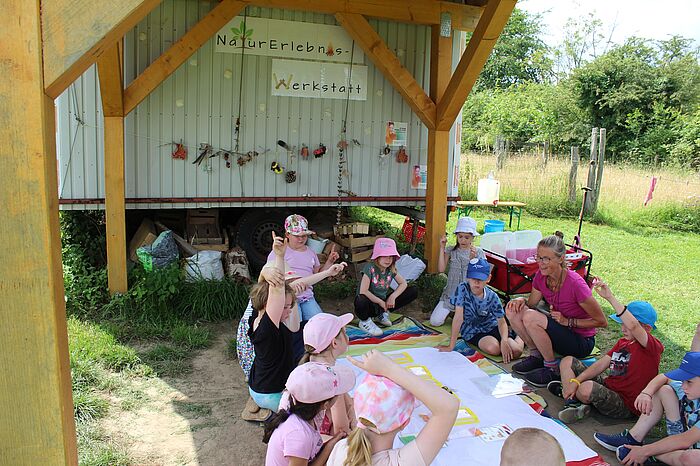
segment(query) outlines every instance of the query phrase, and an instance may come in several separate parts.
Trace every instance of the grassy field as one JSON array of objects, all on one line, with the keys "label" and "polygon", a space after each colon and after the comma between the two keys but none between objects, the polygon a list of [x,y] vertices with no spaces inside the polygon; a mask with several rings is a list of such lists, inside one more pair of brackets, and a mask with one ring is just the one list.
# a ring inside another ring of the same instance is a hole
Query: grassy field
[{"label": "grassy field", "polygon": [[[666,370],[677,365],[689,346],[697,324],[700,320],[700,309],[698,305],[698,271],[700,267],[700,235],[691,233],[663,232],[636,234],[622,229],[585,222],[582,231],[583,246],[593,252],[592,274],[608,282],[616,296],[623,302],[634,300],[646,300],[652,303],[659,313],[658,329],[655,333],[666,347],[662,360],[662,369]],[[522,218],[521,229],[534,229],[542,231],[544,236],[560,229],[565,235],[565,241],[570,242],[578,227],[577,219],[550,219],[528,215],[526,211]],[[366,218],[389,223],[398,228],[403,222],[404,217],[375,209],[366,208],[359,212]],[[611,321],[609,327],[601,332],[596,345],[602,350],[608,350],[620,336],[619,326]],[[483,220],[496,218],[508,221],[502,211],[478,210],[471,215],[477,220],[479,227],[483,229]],[[457,215],[453,213],[447,225],[447,232],[454,230]],[[612,308],[603,300],[599,298],[605,312],[612,313]]]}]

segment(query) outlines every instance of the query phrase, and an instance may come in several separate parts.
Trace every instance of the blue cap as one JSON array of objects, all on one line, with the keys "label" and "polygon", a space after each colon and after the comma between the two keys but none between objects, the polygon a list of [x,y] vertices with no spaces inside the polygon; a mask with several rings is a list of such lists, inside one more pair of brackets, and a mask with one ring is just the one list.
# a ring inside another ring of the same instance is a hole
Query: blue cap
[{"label": "blue cap", "polygon": [[678,369],[665,373],[665,376],[672,380],[683,381],[691,379],[700,375],[700,352],[687,352],[685,355]]},{"label": "blue cap", "polygon": [[467,278],[482,280],[487,280],[490,274],[491,270],[491,266],[487,260],[479,258],[475,258],[470,260],[468,267],[467,274]]},{"label": "blue cap", "polygon": [[[656,329],[655,323],[657,319],[657,312],[651,304],[645,301],[632,301],[627,306],[627,311],[631,313],[640,323],[649,325],[654,329]],[[622,322],[621,318],[614,313],[608,317],[621,324]]]}]

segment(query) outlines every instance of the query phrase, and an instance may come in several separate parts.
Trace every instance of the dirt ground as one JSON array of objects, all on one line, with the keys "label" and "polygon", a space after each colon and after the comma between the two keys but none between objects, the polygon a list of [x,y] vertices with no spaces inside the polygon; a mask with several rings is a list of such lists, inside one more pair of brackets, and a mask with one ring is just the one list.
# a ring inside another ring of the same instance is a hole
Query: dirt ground
[{"label": "dirt ground", "polygon": [[[109,435],[126,448],[134,464],[163,465],[260,465],[264,463],[265,446],[262,442],[262,428],[260,424],[243,421],[240,416],[248,397],[247,388],[242,371],[236,360],[232,358],[226,347],[235,335],[238,322],[232,321],[216,325],[213,329],[214,337],[211,347],[196,354],[192,362],[192,371],[183,377],[173,378],[149,379],[141,388],[148,394],[140,408],[129,411],[112,410],[103,424]],[[629,423],[616,423],[595,414],[589,418],[570,427],[584,440],[584,442],[611,464],[619,464],[612,453],[602,448],[591,438],[594,431],[617,432],[629,426]],[[325,300],[321,303],[326,312],[341,313],[351,309],[351,301]],[[564,403],[544,389],[536,390],[548,401],[548,413],[556,415]],[[416,302],[403,312],[419,319],[429,318]]]}]

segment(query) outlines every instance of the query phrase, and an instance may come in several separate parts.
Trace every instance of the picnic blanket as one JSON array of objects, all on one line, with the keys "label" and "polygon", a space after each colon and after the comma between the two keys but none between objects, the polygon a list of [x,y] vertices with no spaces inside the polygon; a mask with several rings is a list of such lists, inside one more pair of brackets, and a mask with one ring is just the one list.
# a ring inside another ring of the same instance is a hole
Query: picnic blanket
[{"label": "picnic blanket", "polygon": [[[439,353],[433,348],[401,348],[398,360],[410,370],[416,367],[424,369],[424,374],[440,385],[449,387],[460,400],[460,405],[472,416],[460,423],[459,418],[445,446],[438,455],[433,464],[446,465],[465,463],[477,466],[497,464],[503,440],[485,441],[469,431],[471,427],[486,428],[505,424],[512,430],[522,427],[539,427],[553,434],[559,441],[564,451],[569,466],[590,466],[607,464],[579,438],[565,426],[528,408],[528,403],[522,403],[518,397],[510,396],[496,398],[483,388],[488,385],[488,372],[484,373],[482,366],[490,370],[504,371],[478,353],[474,355],[475,363],[455,352]],[[418,404],[410,422],[402,433],[404,437],[417,434],[425,423],[425,419],[419,414],[426,408]],[[358,382],[363,371],[341,358],[337,363],[349,365],[358,375]],[[394,447],[401,447],[401,439],[398,435]],[[530,400],[534,402],[540,397],[533,393]]]},{"label": "picnic blanket", "polygon": [[346,330],[350,343],[347,354],[351,356],[356,356],[364,353],[371,349],[378,349],[383,352],[409,348],[432,347],[449,342],[449,336],[427,327],[410,317],[397,314],[390,314],[393,325],[385,330],[383,334],[377,337],[371,336],[354,325],[347,325]]}]

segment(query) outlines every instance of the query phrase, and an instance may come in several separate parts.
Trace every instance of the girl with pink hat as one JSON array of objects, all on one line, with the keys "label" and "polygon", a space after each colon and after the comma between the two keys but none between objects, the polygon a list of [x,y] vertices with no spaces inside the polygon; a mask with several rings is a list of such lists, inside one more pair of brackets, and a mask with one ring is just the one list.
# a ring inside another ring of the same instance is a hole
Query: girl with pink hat
[{"label": "girl with pink hat", "polygon": [[[362,276],[357,295],[354,302],[355,313],[360,320],[359,327],[366,332],[374,336],[381,336],[383,331],[375,324],[374,320],[384,327],[390,327],[392,323],[389,317],[389,311],[401,308],[416,299],[417,295],[416,287],[408,285],[406,281],[396,270],[395,263],[399,256],[394,240],[387,238],[378,238],[375,242],[370,262],[366,264],[362,271]],[[390,286],[394,279],[399,286],[393,291]]]},{"label": "girl with pink hat", "polygon": [[343,366],[332,366],[310,362],[297,367],[291,373],[286,382],[286,389],[289,394],[289,407],[273,415],[266,423],[263,441],[268,444],[265,466],[299,465],[321,465],[326,464],[328,456],[335,445],[346,433],[337,434],[324,444],[318,428],[319,416],[322,420],[323,412],[335,403],[337,399],[352,389],[355,384],[355,374],[351,368]]},{"label": "girl with pink hat", "polygon": [[[322,313],[311,318],[304,328],[303,332],[305,351],[305,355],[302,359],[301,363],[312,362],[331,366],[335,366],[337,358],[347,351],[349,340],[344,327],[354,319],[353,314],[349,313],[338,316],[326,313]],[[330,408],[330,416],[326,416],[321,428],[321,433],[333,435],[342,432],[349,433],[356,425],[352,398],[346,394]]]},{"label": "girl with pink hat", "polygon": [[[348,358],[351,363],[368,373],[355,389],[353,397],[358,426],[348,437],[335,445],[326,464],[333,466],[358,466],[362,465],[385,466],[422,466],[430,464],[435,458],[446,440],[456,419],[459,401],[447,391],[417,376],[393,362],[385,354],[372,349],[359,360]],[[415,398],[424,404],[433,414],[415,439],[399,449],[392,449],[396,435],[408,424],[415,404]]]}]

